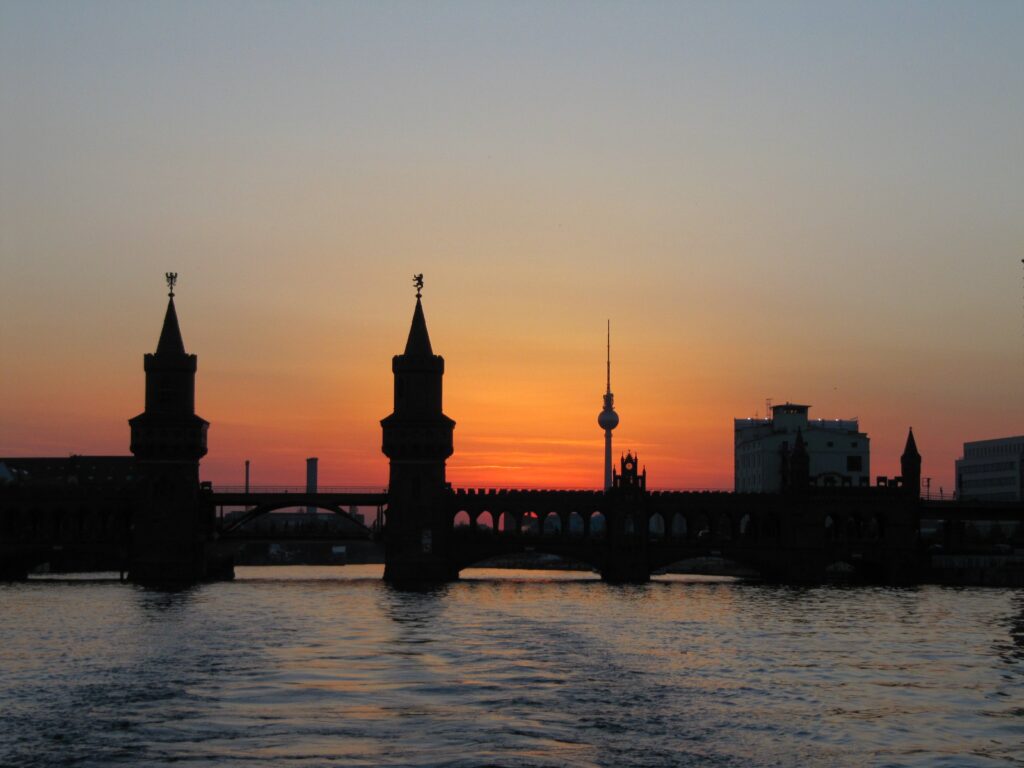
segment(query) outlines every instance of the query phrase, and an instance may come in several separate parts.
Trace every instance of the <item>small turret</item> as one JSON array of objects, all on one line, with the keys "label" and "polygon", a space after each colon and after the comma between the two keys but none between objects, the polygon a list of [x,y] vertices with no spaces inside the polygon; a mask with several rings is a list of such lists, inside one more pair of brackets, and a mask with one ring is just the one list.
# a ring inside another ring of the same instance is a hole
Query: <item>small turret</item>
[{"label": "small turret", "polygon": [[613,475],[613,487],[619,489],[628,489],[641,492],[646,490],[646,467],[641,474],[638,469],[638,457],[628,450],[625,455],[620,457],[620,472]]},{"label": "small turret", "polygon": [[921,456],[917,448],[912,426],[909,430],[905,448],[900,460],[901,464],[902,485],[908,495],[918,496],[920,492],[921,478]]}]

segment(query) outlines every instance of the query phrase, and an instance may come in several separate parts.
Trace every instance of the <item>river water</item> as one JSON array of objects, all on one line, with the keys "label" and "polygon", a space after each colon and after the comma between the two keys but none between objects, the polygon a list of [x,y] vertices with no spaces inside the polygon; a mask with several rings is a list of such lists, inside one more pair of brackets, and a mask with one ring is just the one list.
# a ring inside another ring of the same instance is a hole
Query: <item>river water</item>
[{"label": "river water", "polygon": [[15,766],[90,765],[272,766],[643,766],[1024,765],[1024,590],[921,588],[783,588],[702,577],[671,577],[643,586],[612,587],[573,572],[473,571],[461,582],[426,592],[399,592],[380,582],[381,566],[238,568],[238,580],[173,592],[153,591],[108,580],[59,578],[0,586],[0,764]]}]

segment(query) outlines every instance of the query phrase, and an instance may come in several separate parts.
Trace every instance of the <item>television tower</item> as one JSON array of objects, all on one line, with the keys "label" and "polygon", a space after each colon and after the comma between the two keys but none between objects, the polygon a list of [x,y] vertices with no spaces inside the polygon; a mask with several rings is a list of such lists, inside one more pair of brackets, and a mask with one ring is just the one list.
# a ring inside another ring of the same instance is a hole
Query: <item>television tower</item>
[{"label": "television tower", "polygon": [[612,485],[612,431],[619,424],[619,418],[613,407],[614,397],[610,388],[610,320],[608,320],[607,334],[606,381],[606,392],[603,398],[604,403],[603,408],[598,417],[598,424],[605,431],[604,489],[608,490]]}]

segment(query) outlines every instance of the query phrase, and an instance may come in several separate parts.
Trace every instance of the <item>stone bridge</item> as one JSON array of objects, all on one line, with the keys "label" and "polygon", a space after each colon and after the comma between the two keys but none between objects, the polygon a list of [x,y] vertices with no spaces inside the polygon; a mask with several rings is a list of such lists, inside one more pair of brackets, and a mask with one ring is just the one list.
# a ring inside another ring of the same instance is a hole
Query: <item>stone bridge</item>
[{"label": "stone bridge", "polygon": [[[638,473],[636,457],[626,454],[608,489],[597,491],[453,490],[446,477],[446,462],[454,452],[454,422],[442,411],[443,358],[433,353],[419,294],[404,352],[392,359],[394,411],[381,421],[382,450],[389,461],[388,489],[321,489],[317,494],[295,489],[214,489],[199,480],[199,463],[207,451],[207,422],[195,413],[196,356],[186,353],[171,292],[156,352],[144,355],[145,410],[129,420],[132,456],[0,459],[0,576],[21,577],[36,563],[58,560],[71,567],[127,569],[130,578],[143,583],[187,582],[232,576],[230,545],[245,538],[246,523],[278,508],[311,506],[348,517],[348,506],[376,507],[376,525],[358,530],[361,536],[380,535],[385,547],[385,580],[413,585],[457,578],[463,568],[496,556],[527,551],[546,552],[591,565],[609,582],[638,582],[679,560],[708,556],[722,557],[756,570],[769,579],[804,582],[821,580],[837,562],[865,579],[900,584],[920,578],[926,553],[921,542],[921,520],[934,520],[941,529],[941,546],[947,553],[972,546],[972,522],[996,519],[1024,523],[1023,505],[920,502],[921,459],[911,434],[901,461],[900,483],[873,488],[819,488],[808,484],[806,454],[793,453],[782,494],[749,494],[647,491],[646,470]],[[215,512],[228,506],[246,510],[228,522]]]},{"label": "stone bridge", "polygon": [[824,489],[814,494],[739,494],[716,492],[651,492],[512,490],[457,490],[449,497],[446,515],[451,531],[450,559],[456,571],[482,561],[519,552],[547,553],[589,565],[609,580],[638,581],[677,562],[715,556],[755,570],[767,579],[791,581],[821,581],[832,566],[840,565],[846,573],[866,579],[898,583],[912,580],[917,547],[916,503],[889,489]]}]

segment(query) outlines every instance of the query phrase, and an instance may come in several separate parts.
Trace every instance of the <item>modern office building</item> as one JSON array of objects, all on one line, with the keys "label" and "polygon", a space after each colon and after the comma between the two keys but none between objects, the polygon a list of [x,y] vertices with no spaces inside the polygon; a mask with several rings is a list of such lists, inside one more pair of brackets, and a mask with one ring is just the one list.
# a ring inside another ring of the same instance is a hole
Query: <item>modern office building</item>
[{"label": "modern office building", "polygon": [[734,463],[736,492],[779,492],[788,485],[793,458],[799,463],[808,462],[809,483],[820,486],[849,486],[858,487],[870,485],[870,453],[868,435],[860,431],[857,419],[835,420],[809,419],[808,413],[810,406],[788,403],[773,406],[771,418],[734,419]]},{"label": "modern office building", "polygon": [[1024,501],[1024,435],[1020,436],[983,440],[964,443],[963,457],[955,461],[957,498],[997,501]]}]

